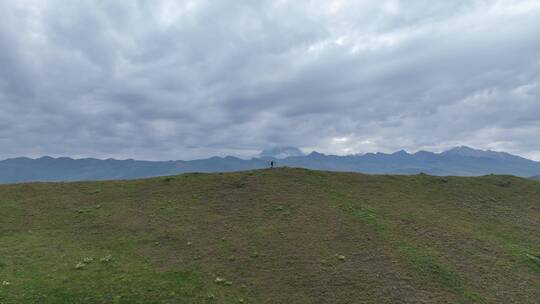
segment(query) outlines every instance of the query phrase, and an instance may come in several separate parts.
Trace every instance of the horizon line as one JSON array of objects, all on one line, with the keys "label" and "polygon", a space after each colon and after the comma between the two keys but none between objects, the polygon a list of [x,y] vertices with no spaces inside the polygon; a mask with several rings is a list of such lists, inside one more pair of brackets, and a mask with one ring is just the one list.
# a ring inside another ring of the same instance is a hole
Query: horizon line
[{"label": "horizon line", "polygon": [[[535,162],[540,162],[540,161],[519,155],[503,151],[477,149],[469,146],[461,145],[462,146],[457,146],[438,152],[423,150],[418,150],[415,152],[409,152],[404,149],[401,149],[394,152],[370,152],[346,154],[326,154],[314,150],[309,153],[302,152],[302,155],[290,156],[280,158],[268,156],[263,156],[259,155],[265,150],[262,150],[258,155],[247,158],[231,155],[226,155],[222,156],[216,155],[202,158],[184,159],[154,160],[130,158],[118,158],[110,157],[106,158],[92,157],[57,156],[45,155],[36,157],[22,156],[11,157],[0,159],[0,161],[4,161],[20,159],[38,160],[46,158],[55,159],[85,160],[116,161],[130,161],[153,162],[182,162],[205,160],[216,158],[224,159],[227,158],[234,158],[247,161],[258,159],[264,160],[265,159],[286,159],[292,157],[305,157],[314,154],[318,154],[326,156],[344,157],[357,156],[363,156],[371,154],[392,155],[404,153],[408,155],[415,155],[422,152],[438,155],[454,150],[462,148],[469,149],[474,151],[500,153],[523,158]],[[284,146],[280,146],[275,148],[286,147]]]}]

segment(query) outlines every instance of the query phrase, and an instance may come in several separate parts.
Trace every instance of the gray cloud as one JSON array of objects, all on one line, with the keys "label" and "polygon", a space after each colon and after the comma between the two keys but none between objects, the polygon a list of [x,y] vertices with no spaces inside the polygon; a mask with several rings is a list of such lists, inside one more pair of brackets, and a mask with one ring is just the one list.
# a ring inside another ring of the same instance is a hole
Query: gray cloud
[{"label": "gray cloud", "polygon": [[498,149],[540,159],[540,142],[536,139],[540,126],[540,39],[536,33],[540,25],[540,4],[536,1],[285,1],[46,1],[0,1],[0,157],[54,155],[157,159],[184,159],[227,154],[249,156],[271,145],[294,145],[305,149],[340,154],[400,150],[440,150],[456,145],[465,144],[480,148]]}]

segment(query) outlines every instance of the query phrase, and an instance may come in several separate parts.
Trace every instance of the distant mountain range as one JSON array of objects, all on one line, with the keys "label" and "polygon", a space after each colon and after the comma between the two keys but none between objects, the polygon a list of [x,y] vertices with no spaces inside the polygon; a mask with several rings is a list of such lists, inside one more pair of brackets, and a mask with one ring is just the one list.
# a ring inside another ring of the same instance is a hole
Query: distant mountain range
[{"label": "distant mountain range", "polygon": [[119,179],[129,179],[177,174],[191,172],[223,172],[267,168],[270,160],[274,160],[278,166],[284,166],[333,171],[348,171],[375,174],[417,174],[471,176],[491,174],[505,174],[526,177],[540,175],[540,163],[504,152],[478,150],[467,147],[459,147],[440,153],[421,151],[411,154],[402,150],[391,154],[381,153],[372,153],[345,156],[327,155],[315,152],[306,155],[293,146],[265,150],[256,158],[246,160],[230,156],[187,161],[149,161],[108,159],[104,160],[89,158],[82,159],[42,157],[37,159],[22,158],[13,158],[0,161],[0,183],[12,183],[36,181],[69,181]]}]

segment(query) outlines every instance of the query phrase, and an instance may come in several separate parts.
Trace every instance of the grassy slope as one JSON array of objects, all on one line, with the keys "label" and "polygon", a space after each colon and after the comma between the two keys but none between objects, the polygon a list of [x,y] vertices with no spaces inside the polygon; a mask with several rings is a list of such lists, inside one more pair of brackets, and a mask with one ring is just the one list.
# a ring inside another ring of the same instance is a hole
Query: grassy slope
[{"label": "grassy slope", "polygon": [[[291,169],[275,169],[225,174],[188,174],[172,177],[130,181],[25,184],[0,187],[0,303],[240,303],[420,303],[538,303],[540,293],[540,182],[504,176],[490,176],[474,178],[415,176],[372,176]],[[74,267],[86,257],[95,258],[80,269]],[[225,283],[215,283],[216,277],[224,278]],[[110,261],[99,261],[110,254]]]}]

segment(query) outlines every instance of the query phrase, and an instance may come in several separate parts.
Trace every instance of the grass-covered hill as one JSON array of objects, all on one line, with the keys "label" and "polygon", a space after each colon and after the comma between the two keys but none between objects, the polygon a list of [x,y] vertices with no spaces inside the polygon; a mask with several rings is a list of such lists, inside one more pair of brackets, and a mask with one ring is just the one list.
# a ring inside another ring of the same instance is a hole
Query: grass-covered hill
[{"label": "grass-covered hill", "polygon": [[350,173],[334,173],[296,169],[273,169],[223,174],[191,174],[142,180],[69,183],[39,183],[0,186],[0,303],[396,303],[540,303],[540,182],[508,176],[463,177],[399,176],[372,176]]}]

